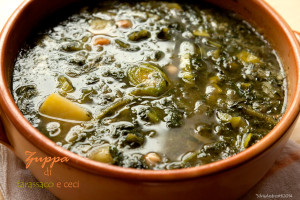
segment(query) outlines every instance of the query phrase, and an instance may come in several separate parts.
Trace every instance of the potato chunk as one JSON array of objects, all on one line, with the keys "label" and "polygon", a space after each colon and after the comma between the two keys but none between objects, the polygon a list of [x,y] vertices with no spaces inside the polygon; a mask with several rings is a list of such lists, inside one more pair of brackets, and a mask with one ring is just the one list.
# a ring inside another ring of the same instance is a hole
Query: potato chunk
[{"label": "potato chunk", "polygon": [[41,113],[52,117],[68,120],[85,121],[87,121],[91,119],[89,112],[79,106],[71,101],[55,93],[54,93],[50,95],[49,95],[42,105],[41,104],[40,111]]},{"label": "potato chunk", "polygon": [[106,146],[102,147],[96,150],[90,157],[90,159],[92,159],[100,162],[112,164],[113,163],[113,159],[110,153],[109,146]]}]

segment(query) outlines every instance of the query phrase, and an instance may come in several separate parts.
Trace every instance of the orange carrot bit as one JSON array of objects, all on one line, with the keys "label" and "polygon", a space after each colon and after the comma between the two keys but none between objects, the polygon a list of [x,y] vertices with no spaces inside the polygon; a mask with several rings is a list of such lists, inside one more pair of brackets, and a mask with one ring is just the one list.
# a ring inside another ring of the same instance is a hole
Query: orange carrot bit
[{"label": "orange carrot bit", "polygon": [[117,27],[126,28],[131,28],[132,26],[132,22],[129,20],[120,20],[115,23],[119,26]]},{"label": "orange carrot bit", "polygon": [[96,38],[94,41],[94,45],[109,45],[110,44],[110,40],[106,38]]}]

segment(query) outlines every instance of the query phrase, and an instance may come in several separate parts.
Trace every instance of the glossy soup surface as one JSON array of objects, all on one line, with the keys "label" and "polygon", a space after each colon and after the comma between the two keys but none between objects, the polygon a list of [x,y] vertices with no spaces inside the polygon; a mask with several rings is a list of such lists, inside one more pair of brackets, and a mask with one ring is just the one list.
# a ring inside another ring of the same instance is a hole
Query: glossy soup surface
[{"label": "glossy soup surface", "polygon": [[21,50],[15,64],[13,79],[13,95],[18,106],[26,118],[45,135],[62,147],[85,157],[99,161],[125,167],[151,169],[170,169],[196,166],[220,160],[236,154],[257,142],[271,130],[280,119],[285,109],[286,91],[286,81],[280,61],[268,42],[246,22],[239,19],[235,14],[204,4],[197,6],[193,5],[161,2],[120,3],[112,2],[84,7],[67,17],[62,16],[61,21],[45,22],[44,26],[36,31]]}]

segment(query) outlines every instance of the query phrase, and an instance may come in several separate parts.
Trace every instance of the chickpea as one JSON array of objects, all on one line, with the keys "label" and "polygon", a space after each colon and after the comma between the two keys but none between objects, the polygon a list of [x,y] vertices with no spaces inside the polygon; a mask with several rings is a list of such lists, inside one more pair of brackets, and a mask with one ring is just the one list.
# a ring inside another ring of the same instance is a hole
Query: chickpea
[{"label": "chickpea", "polygon": [[175,76],[178,72],[178,67],[175,66],[175,65],[169,64],[171,65],[167,65],[165,68],[168,74],[172,76]]},{"label": "chickpea", "polygon": [[146,164],[152,166],[150,165],[154,165],[160,162],[161,160],[161,158],[159,154],[155,153],[151,152],[153,153],[149,153],[145,155],[145,160]]},{"label": "chickpea", "polygon": [[100,37],[101,38],[96,38],[94,41],[94,45],[109,45],[110,44],[110,40],[109,39]]},{"label": "chickpea", "polygon": [[132,22],[129,20],[120,20],[115,23],[119,26],[118,27],[124,28],[128,29],[126,28],[131,28],[132,26]]}]

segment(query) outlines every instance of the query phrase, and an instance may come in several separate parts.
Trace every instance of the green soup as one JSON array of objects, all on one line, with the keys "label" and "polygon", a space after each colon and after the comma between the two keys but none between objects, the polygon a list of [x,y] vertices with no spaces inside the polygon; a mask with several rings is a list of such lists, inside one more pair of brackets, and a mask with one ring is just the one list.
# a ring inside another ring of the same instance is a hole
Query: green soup
[{"label": "green soup", "polygon": [[247,23],[234,14],[203,3],[197,5],[150,1],[130,3],[118,2],[105,3],[84,7],[58,22],[52,22],[50,26],[38,29],[23,47],[16,61],[13,77],[13,94],[18,107],[31,124],[60,146],[82,156],[102,162],[125,167],[149,169],[170,169],[197,166],[223,159],[238,153],[257,142],[273,129],[285,111],[286,95],[286,82],[285,75],[278,56],[269,43]]}]

